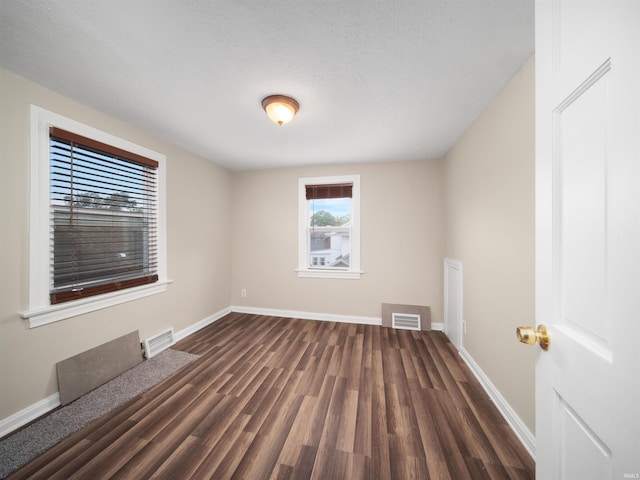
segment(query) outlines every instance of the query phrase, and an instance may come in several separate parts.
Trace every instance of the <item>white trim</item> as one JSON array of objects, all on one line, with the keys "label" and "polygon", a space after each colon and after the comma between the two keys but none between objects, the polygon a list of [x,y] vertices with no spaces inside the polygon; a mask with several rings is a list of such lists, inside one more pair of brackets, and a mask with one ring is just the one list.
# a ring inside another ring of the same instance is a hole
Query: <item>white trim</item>
[{"label": "white trim", "polygon": [[296,269],[297,274],[298,272],[298,277],[303,278],[325,278],[348,279],[360,279],[364,272],[360,271],[332,270],[328,269],[324,270],[320,269]]},{"label": "white trim", "polygon": [[[332,321],[342,323],[347,323],[362,324],[378,326],[382,326],[382,319],[377,317],[354,316],[333,314],[287,310],[273,309],[257,307],[239,306],[231,306],[230,311],[238,313],[242,313],[272,316],[277,316],[287,318],[295,318],[311,320],[328,321]],[[442,322],[431,322],[431,331],[443,331],[444,325]]]},{"label": "white trim", "polygon": [[56,408],[61,405],[59,393],[57,392],[48,397],[0,421],[0,438],[12,432],[43,415]]},{"label": "white trim", "polygon": [[[340,315],[329,313],[316,313],[266,308],[231,306],[223,309],[175,333],[175,338],[177,342],[213,323],[232,312],[290,318],[299,318],[305,320],[317,320],[329,322],[350,323],[382,326],[382,318],[374,317],[365,317],[350,315]],[[480,382],[518,436],[532,456],[535,442],[531,434],[495,388],[476,364],[466,352],[459,352],[463,359]],[[57,392],[0,421],[0,438],[16,430],[26,424],[60,406],[60,394]],[[502,410],[500,404],[506,405],[505,410],[511,411],[510,416],[516,420],[512,423]],[[441,331],[443,326],[440,322],[431,323],[431,330]],[[513,423],[519,425],[524,434],[520,436]],[[527,439],[531,446],[530,448],[523,438]],[[494,400],[493,390],[498,401]]]},{"label": "white trim", "polygon": [[355,316],[297,311],[274,309],[256,307],[236,306],[231,306],[231,311],[239,313],[282,317],[289,318],[296,318],[308,320],[330,321],[334,322],[373,325],[382,326],[382,321],[381,317],[373,317]]},{"label": "white trim", "polygon": [[530,455],[535,461],[535,437],[499,391],[466,350],[462,348],[459,353],[463,360],[465,362],[509,425]]},{"label": "white trim", "polygon": [[[246,313],[261,315],[278,316],[288,318],[294,318],[340,322],[345,323],[357,323],[373,325],[381,325],[381,318],[338,315],[303,312],[247,307],[231,306],[223,309],[181,330],[175,332],[174,337],[177,342],[218,320],[231,312]],[[22,426],[60,406],[60,400],[59,393],[57,392],[48,397],[0,421],[0,437],[9,434]]]},{"label": "white trim", "polygon": [[[12,432],[43,415],[60,406],[60,397],[58,391],[48,397],[33,404],[0,421],[0,438]],[[174,338],[176,342],[183,339],[201,329],[223,317],[232,311],[231,307],[227,307],[190,326],[174,333]]]},{"label": "white trim", "polygon": [[228,314],[232,311],[231,307],[227,307],[219,311],[194,324],[179,331],[175,332],[174,337],[177,342],[185,338],[203,328],[213,323]]},{"label": "white trim", "polygon": [[29,328],[33,328],[94,311],[149,296],[160,293],[165,292],[170,281],[160,281],[144,285],[107,293],[74,301],[25,311],[20,313],[21,317],[29,321]]},{"label": "white trim", "polygon": [[[334,278],[359,279],[362,275],[360,260],[360,175],[342,175],[338,176],[298,178],[298,268],[295,270],[300,278]],[[306,184],[320,184],[352,183],[351,214],[351,231],[350,238],[351,248],[349,268],[345,270],[310,268],[308,264],[309,252],[307,226],[309,215],[306,197]]]},{"label": "white trim", "polygon": [[[29,263],[29,307],[21,314],[22,318],[28,319],[30,328],[61,320],[92,311],[166,291],[169,281],[167,276],[166,213],[166,156],[144,147],[31,104],[30,111],[30,140]],[[49,126],[55,126],[123,149],[157,161],[158,189],[158,282],[117,292],[52,306],[49,299],[49,170],[50,166],[49,151]]]},{"label": "white trim", "polygon": [[443,330],[448,337],[451,331],[449,321],[450,323],[448,302],[449,292],[449,269],[451,268],[460,272],[459,296],[459,322],[456,326],[457,334],[457,339],[450,339],[454,346],[460,351],[463,349],[464,331],[463,302],[463,263],[460,261],[445,257],[444,262],[444,281],[443,285],[444,295],[444,315]]}]

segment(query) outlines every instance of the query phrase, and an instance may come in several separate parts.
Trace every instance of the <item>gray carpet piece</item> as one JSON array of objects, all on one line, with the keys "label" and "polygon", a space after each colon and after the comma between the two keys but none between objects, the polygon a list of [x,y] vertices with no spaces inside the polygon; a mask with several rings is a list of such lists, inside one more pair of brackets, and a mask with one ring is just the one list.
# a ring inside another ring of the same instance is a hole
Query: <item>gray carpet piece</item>
[{"label": "gray carpet piece", "polygon": [[168,349],[140,364],[67,405],[8,437],[0,443],[0,478],[4,478],[12,472],[52,446],[84,427],[94,420],[134,398],[155,385],[199,357],[189,353]]}]

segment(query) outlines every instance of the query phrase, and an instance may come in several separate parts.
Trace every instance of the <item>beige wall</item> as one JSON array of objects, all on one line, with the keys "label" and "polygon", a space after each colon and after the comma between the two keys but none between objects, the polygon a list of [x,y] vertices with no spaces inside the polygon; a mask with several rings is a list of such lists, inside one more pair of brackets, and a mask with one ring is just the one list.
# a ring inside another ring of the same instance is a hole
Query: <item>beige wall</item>
[{"label": "beige wall", "polygon": [[[233,305],[332,314],[381,318],[381,303],[393,303],[431,305],[433,322],[442,322],[443,192],[443,160],[422,161],[362,164],[255,171],[234,174],[233,184],[232,265],[231,297]],[[345,175],[358,173],[361,177],[361,263],[364,273],[360,280],[304,278],[297,278],[298,177]],[[242,288],[248,290],[246,299],[239,296]]]},{"label": "beige wall", "polygon": [[[381,302],[431,305],[433,322],[442,322],[442,276],[444,255],[464,263],[464,315],[468,328],[462,344],[531,430],[534,424],[533,350],[515,342],[515,326],[534,323],[533,124],[533,60],[528,61],[444,159],[283,169],[232,173],[139,130],[0,69],[0,405],[0,420],[56,392],[55,362],[138,328],[142,338],[171,325],[179,331],[230,305],[379,318]],[[30,330],[17,314],[28,306],[28,173],[29,107],[32,103],[167,155],[168,272],[173,281],[168,292]],[[361,178],[362,278],[358,280],[297,278],[297,199],[298,177],[360,174]],[[249,293],[244,299],[240,294],[242,287]]]},{"label": "beige wall", "polygon": [[534,349],[518,343],[514,337],[517,325],[534,325],[534,63],[531,57],[446,156],[446,243],[445,250],[446,256],[463,262],[463,315],[467,325],[467,333],[463,339],[463,346],[487,375],[531,431],[534,432]]},{"label": "beige wall", "polygon": [[[231,174],[211,162],[169,145],[130,126],[52,92],[6,71],[0,70],[0,383],[0,420],[57,392],[56,362],[136,329],[143,338],[171,325],[179,331],[230,305],[230,216]],[[17,314],[27,308],[28,294],[29,104],[31,103],[167,155],[167,213],[168,273],[173,282],[164,293],[32,329]]]}]

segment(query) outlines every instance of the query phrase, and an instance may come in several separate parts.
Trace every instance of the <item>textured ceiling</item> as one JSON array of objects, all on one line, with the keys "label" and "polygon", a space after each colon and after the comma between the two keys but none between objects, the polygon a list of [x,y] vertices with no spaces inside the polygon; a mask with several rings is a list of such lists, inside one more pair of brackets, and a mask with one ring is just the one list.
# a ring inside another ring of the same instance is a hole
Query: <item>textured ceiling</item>
[{"label": "textured ceiling", "polygon": [[[327,1],[293,0],[252,1],[234,0],[0,0],[0,66],[113,116],[233,170],[284,167],[302,165],[439,158],[448,151],[492,99],[533,52],[533,0],[333,0]],[[291,123],[280,127],[269,121],[261,108],[261,98],[278,92],[297,98],[301,109]]]}]

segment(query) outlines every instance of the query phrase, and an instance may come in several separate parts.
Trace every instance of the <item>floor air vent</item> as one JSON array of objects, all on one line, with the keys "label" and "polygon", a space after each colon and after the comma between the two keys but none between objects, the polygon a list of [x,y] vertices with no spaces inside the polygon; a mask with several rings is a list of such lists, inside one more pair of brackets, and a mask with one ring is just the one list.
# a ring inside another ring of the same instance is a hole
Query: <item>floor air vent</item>
[{"label": "floor air vent", "polygon": [[416,314],[392,313],[392,327],[398,329],[417,330],[421,330],[420,315]]},{"label": "floor air vent", "polygon": [[176,343],[174,336],[174,331],[172,327],[166,330],[150,337],[144,340],[144,347],[145,355],[147,359],[151,358],[164,350],[165,350]]}]

